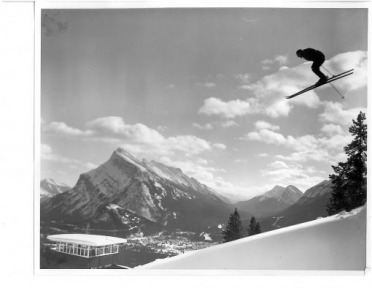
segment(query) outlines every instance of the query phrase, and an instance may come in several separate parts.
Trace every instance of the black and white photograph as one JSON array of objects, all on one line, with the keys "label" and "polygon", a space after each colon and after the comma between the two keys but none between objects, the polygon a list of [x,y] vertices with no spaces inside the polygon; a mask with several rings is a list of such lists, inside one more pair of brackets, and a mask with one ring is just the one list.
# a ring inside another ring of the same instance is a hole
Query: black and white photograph
[{"label": "black and white photograph", "polygon": [[0,2],[2,85],[1,122],[2,140],[0,175],[4,176],[3,198],[0,202],[0,228],[3,251],[0,270],[16,287],[112,287],[136,285],[154,287],[222,287],[233,286],[272,287],[364,287],[370,270],[370,217],[367,151],[369,116],[368,98],[370,78],[368,70],[371,1],[246,1],[213,3],[174,1],[26,1]]},{"label": "black and white photograph", "polygon": [[244,8],[41,9],[40,171],[40,269],[114,269],[329,270],[364,271],[366,267],[367,121],[367,78],[368,10],[344,8]]}]

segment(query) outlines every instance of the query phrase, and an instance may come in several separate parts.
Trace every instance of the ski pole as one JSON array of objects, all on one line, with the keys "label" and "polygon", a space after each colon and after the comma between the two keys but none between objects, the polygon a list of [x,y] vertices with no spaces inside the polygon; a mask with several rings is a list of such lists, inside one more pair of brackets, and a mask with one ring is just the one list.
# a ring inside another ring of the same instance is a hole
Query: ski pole
[{"label": "ski pole", "polygon": [[[334,85],[333,83],[329,83],[334,89],[341,97],[342,99],[346,99],[345,98],[341,93]],[[328,70],[328,69],[323,66],[321,67],[326,70],[328,73],[332,75],[332,77],[336,76]]]},{"label": "ski pole", "polygon": [[340,92],[334,85],[333,83],[329,83],[341,97],[342,99],[346,99],[345,98]]}]

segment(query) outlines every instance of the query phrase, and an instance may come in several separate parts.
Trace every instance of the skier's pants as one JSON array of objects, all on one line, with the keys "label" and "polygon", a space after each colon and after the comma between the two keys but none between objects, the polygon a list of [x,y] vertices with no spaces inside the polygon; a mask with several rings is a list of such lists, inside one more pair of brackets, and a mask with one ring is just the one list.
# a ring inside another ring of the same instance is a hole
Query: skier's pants
[{"label": "skier's pants", "polygon": [[313,63],[311,67],[312,71],[321,79],[325,79],[327,78],[320,70],[321,65],[325,62],[325,57],[326,56],[322,55],[317,60],[313,61]]}]

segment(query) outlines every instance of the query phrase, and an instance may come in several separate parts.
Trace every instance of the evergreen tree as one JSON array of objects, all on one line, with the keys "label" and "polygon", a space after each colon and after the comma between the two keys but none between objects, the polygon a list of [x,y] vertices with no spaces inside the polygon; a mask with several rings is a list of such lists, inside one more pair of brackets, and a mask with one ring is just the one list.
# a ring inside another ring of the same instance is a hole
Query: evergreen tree
[{"label": "evergreen tree", "polygon": [[242,238],[242,233],[243,229],[239,214],[236,207],[235,207],[235,211],[229,217],[229,219],[225,230],[223,230],[222,235],[224,239],[224,243]]},{"label": "evergreen tree", "polygon": [[248,230],[248,235],[250,236],[255,235],[261,233],[261,231],[260,224],[257,222],[255,217],[253,216],[252,215],[250,222],[250,224]]},{"label": "evergreen tree", "polygon": [[329,215],[335,214],[343,210],[349,211],[366,203],[367,191],[366,186],[367,168],[366,164],[367,158],[367,126],[364,122],[366,118],[365,113],[360,112],[356,120],[353,120],[353,124],[349,129],[349,131],[354,137],[351,143],[344,147],[344,151],[348,157],[346,162],[341,162],[336,166],[332,166],[335,173],[329,176],[333,184],[333,189],[330,200],[327,206],[327,210]]}]

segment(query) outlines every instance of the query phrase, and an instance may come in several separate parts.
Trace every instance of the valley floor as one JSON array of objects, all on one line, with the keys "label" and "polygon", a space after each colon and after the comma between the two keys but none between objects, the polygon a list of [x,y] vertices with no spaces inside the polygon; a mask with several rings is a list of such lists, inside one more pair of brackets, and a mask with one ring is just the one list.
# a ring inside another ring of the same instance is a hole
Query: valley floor
[{"label": "valley floor", "polygon": [[[120,248],[120,252],[115,259],[115,264],[126,266],[131,268],[152,262],[157,259],[161,259],[183,254],[193,251],[206,248],[218,244],[217,242],[207,241],[200,240],[200,236],[195,233],[179,231],[180,232],[163,232],[152,235],[144,236],[137,236],[125,237],[128,241]],[[41,243],[40,252],[40,269],[66,269],[87,268],[78,256],[68,257],[52,250],[52,244],[46,238],[47,235],[69,233],[83,233],[72,225],[64,226],[57,225],[55,226],[43,226],[40,239]],[[101,230],[89,231],[89,234],[102,234]],[[113,236],[118,236],[119,231],[115,231]]]}]

